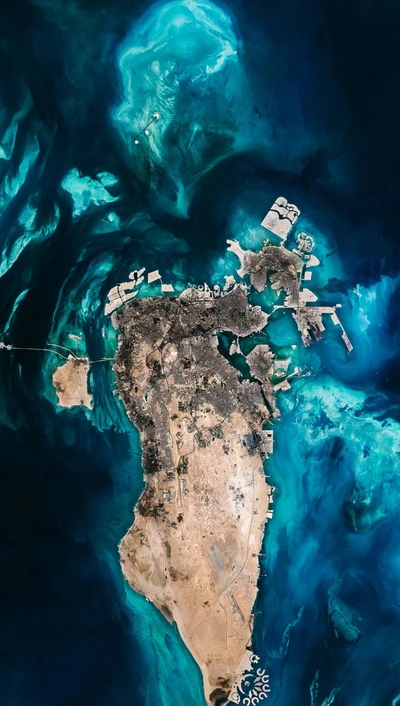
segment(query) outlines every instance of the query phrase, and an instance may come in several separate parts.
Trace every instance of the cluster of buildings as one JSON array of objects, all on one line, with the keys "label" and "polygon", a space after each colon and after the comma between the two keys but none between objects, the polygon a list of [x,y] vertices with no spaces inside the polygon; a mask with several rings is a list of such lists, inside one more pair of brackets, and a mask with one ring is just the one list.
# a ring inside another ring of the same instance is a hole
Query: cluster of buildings
[{"label": "cluster of buildings", "polygon": [[[314,340],[320,340],[325,330],[323,316],[329,315],[333,323],[341,328],[341,337],[349,353],[354,348],[337,314],[338,305],[327,307],[316,305],[318,298],[313,291],[303,284],[312,280],[312,268],[320,264],[318,259],[313,253],[315,243],[312,236],[304,232],[300,232],[296,238],[296,247],[291,250],[284,248],[283,244],[300,215],[300,211],[294,204],[290,204],[284,197],[278,197],[263,220],[261,225],[282,240],[281,247],[275,248],[273,254],[268,239],[258,255],[256,267],[258,279],[260,282],[260,269],[265,269],[274,290],[285,290],[285,297],[283,307],[293,309],[293,316],[303,340],[305,346],[311,345]],[[243,250],[240,254],[231,245],[231,249],[240,257],[243,271],[243,255],[248,254]],[[286,254],[282,258],[282,251]],[[252,274],[250,266],[250,279]]]}]

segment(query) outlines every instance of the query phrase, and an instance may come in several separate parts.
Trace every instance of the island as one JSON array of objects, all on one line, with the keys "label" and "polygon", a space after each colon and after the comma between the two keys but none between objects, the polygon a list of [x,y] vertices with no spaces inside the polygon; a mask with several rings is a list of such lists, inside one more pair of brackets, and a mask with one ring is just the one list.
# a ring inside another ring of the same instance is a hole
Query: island
[{"label": "island", "polygon": [[79,357],[69,354],[67,361],[56,368],[52,377],[52,382],[55,389],[58,400],[58,405],[62,407],[69,408],[75,406],[85,406],[90,410],[92,407],[92,396],[88,391],[87,383],[90,364],[88,357]]},{"label": "island", "polygon": [[258,382],[242,381],[240,375],[218,351],[217,331],[228,331],[238,336],[247,336],[264,328],[268,318],[259,308],[249,305],[245,286],[240,285],[216,298],[207,296],[206,292],[189,287],[177,298],[157,297],[133,301],[115,316],[115,324],[120,332],[119,347],[114,367],[122,400],[132,421],[140,431],[146,487],[137,507],[135,521],[119,546],[124,575],[132,587],[153,602],[169,620],[175,622],[183,639],[202,670],[206,697],[210,705],[227,701],[234,685],[239,666],[251,637],[251,612],[256,597],[259,572],[258,559],[272,490],[266,481],[262,463],[271,448],[272,432],[262,430],[274,401]]},{"label": "island", "polygon": [[[130,274],[131,283],[122,283],[110,291],[106,310],[119,334],[114,369],[120,399],[140,435],[145,488],[135,508],[135,519],[119,546],[121,568],[131,587],[152,602],[176,628],[201,669],[208,706],[221,706],[230,700],[239,704],[243,678],[256,657],[251,651],[253,613],[260,571],[259,560],[267,521],[272,518],[273,488],[267,481],[264,463],[273,450],[273,423],[279,416],[275,395],[290,388],[291,377],[310,374],[292,366],[290,358],[279,358],[271,351],[264,333],[270,314],[249,302],[252,288],[261,294],[267,286],[284,297],[273,309],[289,308],[306,347],[323,336],[323,317],[328,315],[339,328],[348,352],[352,347],[334,307],[316,306],[317,297],[307,286],[311,279],[310,269],[320,263],[313,253],[314,239],[301,231],[293,248],[282,245],[301,211],[279,196],[261,225],[278,238],[278,246],[266,239],[258,253],[243,249],[237,241],[228,241],[228,248],[241,262],[235,276],[225,276],[225,286],[190,285],[177,297],[172,286],[164,286],[158,269],[148,274],[148,283],[161,282],[160,295],[137,297],[145,268]],[[242,353],[241,340],[256,336],[254,345],[245,357]],[[246,365],[235,367],[233,356],[241,357]],[[267,675],[263,687],[265,699],[269,690]],[[220,341],[229,340],[228,353]],[[126,296],[126,289],[135,291]]]}]

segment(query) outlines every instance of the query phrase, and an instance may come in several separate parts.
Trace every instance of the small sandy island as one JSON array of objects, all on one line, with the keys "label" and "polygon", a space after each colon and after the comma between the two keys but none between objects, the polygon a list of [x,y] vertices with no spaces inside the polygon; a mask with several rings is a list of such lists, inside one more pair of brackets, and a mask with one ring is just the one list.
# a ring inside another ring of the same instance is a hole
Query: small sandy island
[{"label": "small sandy island", "polygon": [[58,399],[58,403],[60,407],[70,408],[74,406],[85,406],[90,409],[92,408],[92,396],[88,391],[87,385],[89,368],[89,361],[87,357],[82,357],[78,358],[69,354],[67,362],[57,367],[53,375],[52,380]]}]

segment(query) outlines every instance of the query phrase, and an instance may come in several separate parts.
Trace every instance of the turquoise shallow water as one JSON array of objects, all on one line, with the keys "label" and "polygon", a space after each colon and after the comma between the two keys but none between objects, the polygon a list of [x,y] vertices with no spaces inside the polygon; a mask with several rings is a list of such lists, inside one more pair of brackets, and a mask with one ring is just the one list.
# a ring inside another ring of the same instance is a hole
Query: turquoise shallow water
[{"label": "turquoise shallow water", "polygon": [[[215,3],[207,0],[162,3],[101,0],[97,3],[25,0],[0,7],[0,241],[0,330],[5,343],[21,347],[68,346],[94,360],[114,356],[117,334],[104,314],[105,294],[135,268],[159,269],[178,292],[189,282],[223,283],[239,264],[226,249],[226,238],[237,238],[244,247],[260,247],[265,233],[259,225],[271,203],[282,193],[302,209],[297,228],[314,235],[321,264],[311,282],[321,301],[342,303],[341,317],[355,349],[348,356],[335,328],[329,325],[323,341],[305,351],[289,313],[273,314],[265,334],[242,342],[243,354],[267,339],[276,354],[313,373],[277,396],[282,420],[274,423],[275,452],[265,468],[276,488],[273,518],[266,533],[253,645],[271,679],[270,703],[279,706],[394,706],[399,700],[399,393],[399,240],[393,214],[398,192],[400,147],[397,122],[398,8],[386,1],[379,7],[359,1]],[[175,631],[146,601],[126,588],[119,565],[117,546],[133,519],[133,507],[143,488],[139,441],[117,398],[109,362],[92,365],[89,381],[94,411],[58,409],[50,379],[58,358],[42,351],[2,351],[0,396],[2,585],[0,681],[4,706],[111,706],[197,706],[204,704],[199,671]],[[270,312],[277,299],[269,290],[250,299]],[[155,110],[163,115],[143,133]],[[146,285],[139,296],[155,293]],[[247,373],[241,357],[233,361]]]}]

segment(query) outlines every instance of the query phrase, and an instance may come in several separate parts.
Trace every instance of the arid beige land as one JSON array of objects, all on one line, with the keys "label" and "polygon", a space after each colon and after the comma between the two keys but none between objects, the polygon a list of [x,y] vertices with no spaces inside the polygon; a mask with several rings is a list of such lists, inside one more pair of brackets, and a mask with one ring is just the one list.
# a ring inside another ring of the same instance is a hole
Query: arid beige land
[{"label": "arid beige land", "polygon": [[256,596],[259,571],[258,556],[261,548],[271,489],[266,482],[262,463],[271,447],[271,433],[261,429],[269,417],[262,386],[255,382],[243,381],[238,373],[218,351],[216,331],[229,331],[238,336],[246,336],[263,328],[268,318],[260,309],[249,305],[244,287],[238,286],[217,300],[190,288],[178,298],[158,298],[135,300],[114,316],[114,324],[120,331],[119,347],[115,367],[121,397],[132,420],[140,431],[146,483],[146,488],[136,508],[135,521],[120,545],[121,562],[125,576],[132,587],[153,602],[170,621],[175,621],[183,639],[201,668],[208,704],[225,703],[234,687],[252,630],[252,610]]},{"label": "arid beige land", "polygon": [[57,367],[53,375],[52,380],[58,399],[58,404],[63,407],[69,408],[78,405],[87,407],[91,410],[92,404],[92,396],[88,391],[87,385],[89,368],[89,360],[85,357],[77,358],[69,354],[67,362]]}]

